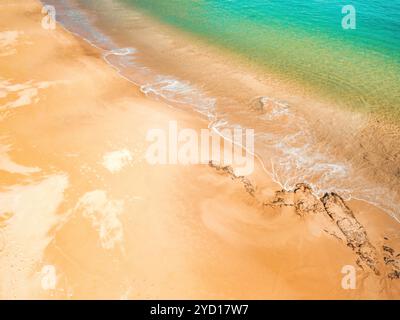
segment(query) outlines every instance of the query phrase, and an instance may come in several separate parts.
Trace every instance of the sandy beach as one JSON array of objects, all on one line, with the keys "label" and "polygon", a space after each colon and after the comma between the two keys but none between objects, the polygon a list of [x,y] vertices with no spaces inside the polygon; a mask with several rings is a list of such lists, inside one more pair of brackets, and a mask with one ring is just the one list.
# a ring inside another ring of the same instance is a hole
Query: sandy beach
[{"label": "sandy beach", "polygon": [[[172,120],[181,128],[190,128],[198,132],[208,128],[208,122],[193,111],[174,108],[147,96],[104,61],[102,52],[59,26],[53,31],[42,28],[42,5],[36,0],[19,1],[3,0],[0,7],[0,299],[400,299],[400,225],[384,211],[363,201],[353,200],[346,202],[334,193],[318,198],[302,180],[294,190],[282,190],[256,160],[254,173],[245,177],[235,175],[230,168],[216,163],[189,165],[151,165],[146,160],[148,130],[156,129],[167,130]],[[348,269],[355,271],[354,288],[347,288],[343,281]]]}]

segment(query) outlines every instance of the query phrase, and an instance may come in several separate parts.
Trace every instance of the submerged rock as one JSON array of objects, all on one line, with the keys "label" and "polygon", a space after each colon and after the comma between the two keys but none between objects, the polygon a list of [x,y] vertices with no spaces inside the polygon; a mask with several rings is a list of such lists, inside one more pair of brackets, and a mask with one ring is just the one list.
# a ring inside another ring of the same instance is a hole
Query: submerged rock
[{"label": "submerged rock", "polygon": [[264,97],[260,97],[253,99],[249,104],[249,108],[252,112],[253,111],[260,113],[264,113],[265,111],[265,105],[267,101],[268,100]]}]

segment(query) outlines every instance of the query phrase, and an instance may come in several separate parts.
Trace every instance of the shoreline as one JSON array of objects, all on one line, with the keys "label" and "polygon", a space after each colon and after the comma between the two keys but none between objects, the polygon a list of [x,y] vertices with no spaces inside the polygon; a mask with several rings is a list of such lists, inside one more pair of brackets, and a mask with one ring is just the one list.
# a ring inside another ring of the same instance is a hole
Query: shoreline
[{"label": "shoreline", "polygon": [[[246,178],[230,176],[230,168],[211,168],[207,165],[183,166],[150,166],[141,160],[146,147],[145,136],[149,128],[165,128],[171,119],[179,122],[181,128],[207,128],[206,121],[191,110],[172,109],[166,104],[147,97],[108,66],[92,46],[64,30],[46,31],[40,28],[40,5],[35,1],[16,4],[1,13],[5,18],[0,26],[23,31],[22,38],[12,44],[19,50],[0,62],[7,79],[13,79],[13,83],[1,82],[3,90],[16,90],[2,98],[1,104],[15,102],[18,95],[31,94],[31,99],[1,120],[0,138],[7,137],[9,161],[20,166],[0,168],[0,230],[6,245],[0,252],[0,298],[94,299],[99,298],[160,299],[199,298],[276,299],[385,298],[400,299],[399,280],[387,280],[392,266],[383,264],[382,244],[399,252],[400,243],[396,236],[400,230],[400,226],[379,210],[363,203],[352,201],[347,204],[368,233],[368,238],[376,249],[382,274],[377,276],[367,268],[357,267],[357,254],[346,245],[346,240],[339,240],[325,230],[338,232],[326,213],[313,210],[304,215],[299,215],[299,202],[291,202],[292,193],[283,191],[257,166],[254,174]],[[116,172],[104,166],[105,157],[112,152],[128,149],[133,158]],[[341,286],[342,266],[354,263],[360,285],[357,290],[345,291]],[[56,287],[49,290],[43,287],[43,268],[53,266],[57,276]],[[321,206],[304,188],[304,197],[314,206]],[[4,67],[19,64],[22,71]],[[282,195],[290,202],[279,202]]]},{"label": "shoreline", "polygon": [[[327,192],[338,192],[344,198],[348,200],[360,200],[381,208],[394,219],[399,222],[398,210],[400,201],[399,194],[395,192],[398,181],[394,173],[396,169],[396,150],[400,148],[394,144],[400,129],[392,128],[388,125],[381,125],[379,119],[370,119],[362,114],[339,109],[330,102],[326,101],[320,101],[312,94],[308,100],[295,98],[289,105],[290,109],[300,114],[300,122],[304,116],[307,124],[310,128],[309,139],[316,139],[315,145],[329,145],[327,152],[320,155],[318,149],[306,150],[306,154],[299,155],[297,162],[310,167],[305,177],[300,176],[288,183],[291,179],[291,175],[295,176],[299,173],[289,171],[284,173],[283,180],[275,178],[273,173],[274,167],[270,167],[270,162],[276,155],[273,150],[266,154],[259,151],[257,155],[268,175],[283,188],[293,189],[300,180],[310,184],[320,197]],[[238,69],[244,78],[256,76],[260,78],[260,70],[256,71],[253,66],[247,66],[237,57],[222,50],[203,45],[199,39],[190,48],[200,56],[199,50],[204,48],[209,63],[218,63],[222,56],[227,58],[226,72],[229,66],[231,70]],[[179,43],[178,47],[188,45],[189,38],[193,40],[197,39],[151,19],[150,20],[163,35],[156,42],[161,48],[165,48],[165,42],[174,34],[173,40]],[[351,171],[339,176],[336,180],[324,182],[307,179],[307,175],[312,177],[321,173],[314,172],[312,166],[321,166],[321,161],[325,168],[323,174],[327,176],[331,175],[330,167],[343,166],[342,170]],[[264,83],[261,90],[266,90],[268,99],[276,99],[276,101],[285,101],[283,92],[292,96],[302,90],[283,86],[280,79],[278,84],[267,90]],[[238,106],[234,108],[229,107],[226,111],[223,106],[221,111],[212,111],[213,116],[219,117],[218,112],[237,113],[237,107],[244,108],[249,108],[249,101],[239,100]],[[172,61],[169,60],[160,64],[153,61],[148,65],[161,75],[166,73],[162,69]],[[106,59],[108,64],[117,69],[120,75],[141,88],[144,93],[143,84],[135,81],[123,74],[124,70],[113,65]],[[239,114],[229,121],[232,125],[237,124],[243,126],[240,109]],[[375,148],[381,148],[387,155],[385,161],[378,159]],[[137,50],[134,54],[136,60],[141,61],[146,51]],[[250,126],[258,113],[250,113],[247,121]],[[263,81],[251,79],[250,85],[259,86]],[[261,127],[256,127],[257,132],[268,132],[269,128],[263,128],[261,123]],[[241,91],[251,90],[246,83],[242,83]],[[353,184],[346,184],[341,188],[344,180],[355,180]],[[324,159],[313,161],[313,152]],[[380,137],[385,137],[384,141],[373,133],[377,130],[381,132]],[[327,123],[323,123],[320,119],[335,119]],[[196,78],[189,78],[195,85],[199,83]],[[121,40],[123,45],[129,44],[122,39],[117,39],[118,44]],[[161,97],[162,101],[169,103],[167,98]],[[341,128],[342,134],[337,134],[337,128]],[[155,54],[148,47],[149,55]],[[127,49],[130,47],[122,47],[116,50]],[[99,27],[98,22],[95,21],[95,28]],[[282,139],[286,136],[279,136],[275,139]],[[260,144],[256,150],[263,150]],[[312,164],[303,164],[310,160]],[[78,5],[79,10],[86,10]],[[143,66],[148,66],[145,59]],[[294,154],[283,161],[288,161]],[[292,168],[297,164],[289,164]],[[280,162],[279,156],[275,162]],[[349,127],[356,128],[350,131]],[[313,101],[318,101],[312,106]],[[279,129],[284,132],[285,128]],[[162,68],[157,71],[158,66]],[[283,120],[278,118],[277,122]]]}]

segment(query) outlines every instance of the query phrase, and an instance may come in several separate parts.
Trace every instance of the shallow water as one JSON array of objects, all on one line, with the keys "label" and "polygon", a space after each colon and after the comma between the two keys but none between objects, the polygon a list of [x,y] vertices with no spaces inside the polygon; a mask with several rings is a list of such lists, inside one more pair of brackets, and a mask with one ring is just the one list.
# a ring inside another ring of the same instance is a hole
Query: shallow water
[{"label": "shallow water", "polygon": [[[217,0],[204,0],[198,1],[176,0],[171,1],[155,0],[123,0],[133,5],[142,8],[163,21],[200,36],[213,43],[241,53],[248,59],[284,76],[290,81],[301,82],[334,99],[343,106],[361,111],[378,113],[388,118],[395,117],[400,120],[400,12],[400,0],[387,2],[374,0],[339,1],[303,0]],[[345,30],[342,26],[342,6],[352,4],[356,11],[356,30]]]},{"label": "shallow water", "polygon": [[[354,164],[338,154],[338,149],[319,139],[310,127],[310,123],[287,102],[268,95],[258,96],[241,88],[244,93],[240,98],[231,96],[234,90],[225,91],[209,79],[215,72],[212,66],[205,69],[202,76],[194,81],[186,70],[163,69],[161,65],[168,65],[168,54],[177,61],[186,55],[180,52],[180,45],[169,47],[175,50],[166,54],[155,52],[166,50],[165,43],[173,43],[174,39],[159,37],[157,27],[150,25],[141,12],[131,5],[135,5],[166,22],[200,36],[209,42],[232,49],[253,62],[284,78],[289,83],[300,84],[311,92],[328,97],[344,108],[383,115],[395,120],[399,109],[399,92],[400,77],[398,20],[399,6],[397,0],[390,8],[390,12],[385,14],[384,6],[372,0],[372,6],[354,3],[360,8],[358,29],[344,31],[341,27],[341,2],[309,1],[291,1],[289,11],[287,1],[190,1],[176,0],[168,2],[152,0],[140,1],[130,1],[128,6],[121,0],[105,1],[49,0],[45,3],[56,5],[59,21],[69,30],[76,33],[104,51],[103,58],[124,77],[140,86],[144,93],[179,107],[189,106],[210,120],[210,126],[217,130],[238,126],[254,128],[256,132],[256,152],[261,158],[267,171],[285,188],[290,189],[300,182],[310,183],[318,194],[334,191],[346,198],[352,197],[369,201],[398,218],[399,201],[399,188],[394,187],[399,181],[389,177],[389,183],[385,185],[371,178],[369,174],[377,169],[362,163]],[[266,113],[249,112],[248,98],[265,106]],[[376,23],[380,14],[386,25]],[[146,46],[147,41],[157,43],[153,48]],[[147,51],[142,52],[138,49],[139,45]],[[221,84],[223,75],[217,74]],[[378,169],[377,176],[383,176]],[[343,146],[350,141],[343,141]]]}]

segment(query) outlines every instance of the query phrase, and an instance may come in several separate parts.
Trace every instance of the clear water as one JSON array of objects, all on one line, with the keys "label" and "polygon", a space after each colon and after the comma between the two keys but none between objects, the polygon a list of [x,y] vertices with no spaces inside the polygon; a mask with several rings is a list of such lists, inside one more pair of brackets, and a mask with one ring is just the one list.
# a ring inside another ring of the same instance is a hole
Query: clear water
[{"label": "clear water", "polygon": [[[165,22],[200,36],[213,43],[230,49],[242,54],[250,60],[284,76],[291,81],[300,82],[335,100],[338,104],[355,110],[380,114],[391,120],[400,120],[400,0],[385,1],[373,0],[337,1],[317,0],[139,0],[122,0],[144,10]],[[342,6],[352,4],[356,10],[356,30],[346,30],[342,28]]]},{"label": "clear water", "polygon": [[[396,132],[389,140],[397,141],[400,116],[400,35],[399,28],[400,0],[396,0],[387,5],[379,1],[353,2],[357,10],[357,30],[343,30],[341,26],[341,8],[345,1],[315,1],[205,0],[45,0],[44,2],[56,6],[58,19],[66,28],[87,40],[92,44],[103,49],[103,58],[124,77],[138,85],[145,94],[178,106],[190,107],[209,118],[211,127],[218,130],[238,126],[254,128],[256,132],[255,141],[256,152],[270,175],[286,189],[290,189],[300,182],[309,183],[317,194],[335,191],[347,199],[352,197],[365,200],[379,206],[400,221],[400,183],[394,169],[400,168],[400,163],[396,164],[400,147],[387,151],[385,144],[372,146],[373,157],[379,158],[378,165],[362,161],[355,164],[339,155],[345,145],[358,146],[358,142],[345,138],[339,146],[332,147],[330,140],[316,136],[307,119],[295,112],[293,106],[266,95],[260,101],[266,105],[267,113],[260,116],[250,111],[246,102],[233,98],[232,93],[223,91],[214,96],[208,89],[213,83],[207,83],[214,69],[204,69],[205,78],[198,82],[189,80],[180,72],[165,73],[146,64],[143,56],[165,63],[165,55],[157,55],[156,51],[164,49],[155,39],[160,31],[159,25],[153,26],[154,22],[143,19],[142,10],[164,22],[196,35],[213,44],[229,49],[263,68],[284,78],[321,95],[325,95],[345,108],[383,116],[395,123]],[[144,52],[137,46],[143,37],[157,44],[152,47],[144,47]],[[381,165],[389,157],[393,157],[390,170],[384,170]],[[325,124],[336,132],[335,124],[328,119],[322,119]],[[143,32],[150,28],[153,33]],[[259,100],[250,93],[249,97]]]}]

